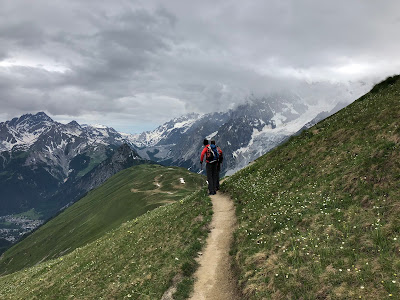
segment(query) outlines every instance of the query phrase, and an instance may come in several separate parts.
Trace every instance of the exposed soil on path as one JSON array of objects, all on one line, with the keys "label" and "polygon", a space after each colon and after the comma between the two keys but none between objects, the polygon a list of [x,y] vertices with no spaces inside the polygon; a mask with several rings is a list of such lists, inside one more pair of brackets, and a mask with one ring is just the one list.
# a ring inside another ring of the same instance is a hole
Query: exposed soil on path
[{"label": "exposed soil on path", "polygon": [[239,300],[236,283],[231,267],[231,258],[229,254],[231,244],[233,240],[233,234],[236,224],[236,219],[233,201],[226,195],[218,193],[217,195],[211,196],[214,214],[211,223],[211,231],[207,239],[207,243],[204,251],[199,260],[200,266],[195,275],[195,282],[193,296],[189,299],[194,300]]},{"label": "exposed soil on path", "polygon": [[[172,195],[176,192],[164,191],[161,190],[162,186],[159,181],[160,177],[164,176],[163,175],[159,175],[154,178],[154,182],[153,182],[156,187],[156,188],[149,190],[140,190],[135,188],[131,188],[130,191],[133,193],[137,193],[141,192],[149,194],[161,193]],[[168,201],[163,201],[160,203],[172,203],[176,201],[170,201],[166,200]],[[177,185],[173,187],[176,189],[182,188],[180,187],[183,185]]]}]

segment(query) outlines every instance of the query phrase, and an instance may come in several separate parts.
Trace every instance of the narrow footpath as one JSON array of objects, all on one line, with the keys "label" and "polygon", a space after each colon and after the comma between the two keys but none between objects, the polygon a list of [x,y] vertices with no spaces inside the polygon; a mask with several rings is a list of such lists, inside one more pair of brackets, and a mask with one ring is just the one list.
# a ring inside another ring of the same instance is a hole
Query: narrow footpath
[{"label": "narrow footpath", "polygon": [[231,266],[231,259],[229,253],[231,244],[233,240],[233,234],[236,224],[236,219],[233,201],[226,195],[218,193],[215,195],[211,196],[214,214],[210,225],[211,231],[207,239],[204,251],[199,260],[200,267],[195,274],[195,282],[193,296],[189,299],[194,300],[238,300],[236,281],[232,273]]}]

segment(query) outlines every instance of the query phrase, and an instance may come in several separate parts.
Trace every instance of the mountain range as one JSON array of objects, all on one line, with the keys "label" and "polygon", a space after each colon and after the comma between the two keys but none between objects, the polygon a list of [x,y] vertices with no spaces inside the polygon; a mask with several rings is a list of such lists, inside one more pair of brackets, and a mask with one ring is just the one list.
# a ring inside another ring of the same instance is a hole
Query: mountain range
[{"label": "mountain range", "polygon": [[99,185],[112,175],[123,169],[133,165],[151,161],[168,166],[181,166],[198,173],[202,172],[199,160],[203,138],[215,139],[224,152],[224,163],[222,167],[222,174],[232,174],[301,130],[309,127],[345,106],[344,101],[326,110],[306,103],[301,96],[288,92],[259,98],[251,96],[243,103],[225,112],[216,112],[202,115],[193,113],[170,120],[152,131],[135,134],[124,134],[104,125],[81,125],[74,121],[64,124],[55,121],[43,112],[25,115],[0,124],[0,191],[2,199],[0,203],[0,238],[15,241],[21,235],[38,225],[38,220],[44,221],[65,207],[76,201],[86,193]]},{"label": "mountain range", "polygon": [[109,177],[125,168],[147,162],[143,159],[132,149],[123,142],[121,135],[111,128],[88,126],[82,126],[75,122],[64,124],[55,121],[41,111],[34,115],[28,114],[0,124],[0,192],[1,196],[0,207],[0,239],[12,242],[18,240],[20,236],[33,229],[65,207],[76,201],[86,193],[101,184]]},{"label": "mountain range", "polygon": [[153,131],[146,132],[135,135],[127,135],[126,137],[135,148],[141,157],[166,165],[174,165],[184,167],[195,172],[201,172],[199,161],[203,138],[214,139],[224,152],[224,162],[221,173],[229,175],[242,168],[255,159],[281,143],[304,127],[311,126],[323,117],[327,117],[347,105],[342,102],[326,111],[322,111],[321,108],[305,104],[302,98],[296,95],[288,93],[284,96],[276,95],[261,98],[249,97],[246,102],[226,112],[216,112],[203,115],[195,114],[190,114],[170,120]]}]

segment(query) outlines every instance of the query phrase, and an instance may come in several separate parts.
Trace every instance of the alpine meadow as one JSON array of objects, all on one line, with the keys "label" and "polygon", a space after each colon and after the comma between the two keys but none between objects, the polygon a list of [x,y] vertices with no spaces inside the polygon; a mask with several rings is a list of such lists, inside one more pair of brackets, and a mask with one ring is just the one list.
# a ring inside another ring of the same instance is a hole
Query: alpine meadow
[{"label": "alpine meadow", "polygon": [[394,76],[378,84],[367,94],[344,109],[291,139],[286,143],[260,158],[252,165],[235,174],[224,183],[223,190],[231,195],[235,202],[238,223],[232,252],[240,286],[247,299],[400,299],[399,277],[400,273],[400,123],[400,76]]}]

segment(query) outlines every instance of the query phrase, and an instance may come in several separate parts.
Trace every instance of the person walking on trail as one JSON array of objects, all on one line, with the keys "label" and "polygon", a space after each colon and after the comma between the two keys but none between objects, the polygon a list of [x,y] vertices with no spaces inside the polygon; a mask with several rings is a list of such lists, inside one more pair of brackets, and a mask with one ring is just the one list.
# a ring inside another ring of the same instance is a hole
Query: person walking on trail
[{"label": "person walking on trail", "polygon": [[215,195],[216,193],[216,187],[217,169],[218,153],[217,149],[215,145],[209,145],[209,141],[205,138],[203,142],[204,147],[201,153],[200,160],[201,165],[202,165],[205,158],[206,162],[206,167],[207,179],[208,183],[209,195]]},{"label": "person walking on trail", "polygon": [[[218,153],[217,168],[216,181],[215,185],[216,189],[216,191],[218,191],[220,186],[220,173],[221,167],[223,160],[223,153],[220,147],[218,146],[216,146]],[[215,145],[215,140],[211,140],[211,145]]]}]

